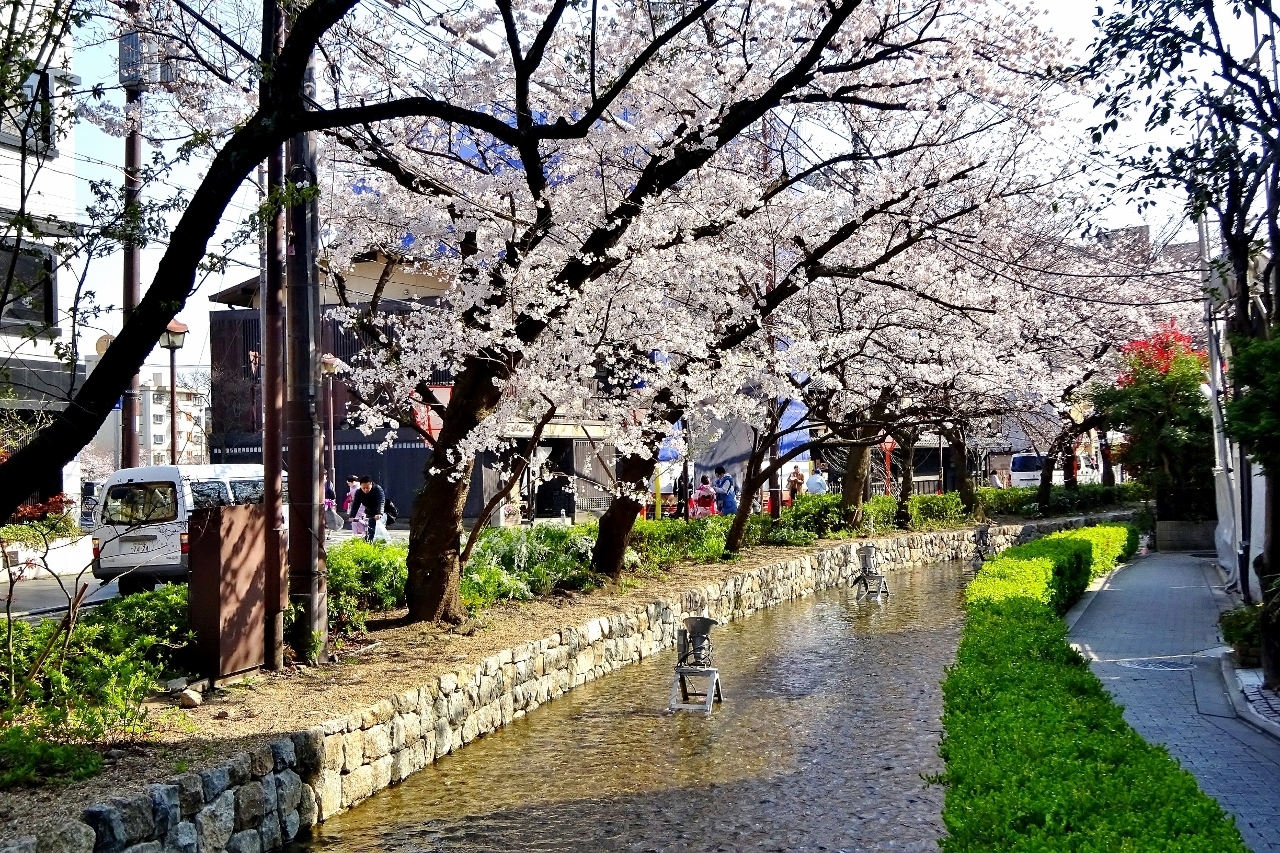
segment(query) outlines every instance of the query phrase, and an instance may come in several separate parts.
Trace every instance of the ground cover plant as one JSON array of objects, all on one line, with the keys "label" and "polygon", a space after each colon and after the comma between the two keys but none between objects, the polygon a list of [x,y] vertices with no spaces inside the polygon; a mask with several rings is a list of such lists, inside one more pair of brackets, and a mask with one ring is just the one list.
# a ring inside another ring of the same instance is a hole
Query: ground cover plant
[{"label": "ground cover plant", "polygon": [[944,682],[944,741],[940,751],[947,765],[940,779],[947,787],[943,817],[948,833],[941,846],[951,853],[974,851],[1199,851],[1221,853],[1247,850],[1232,822],[1162,748],[1149,745],[1124,722],[1121,711],[1067,640],[1065,623],[1058,617],[1077,599],[1090,578],[1102,574],[1137,550],[1137,531],[1126,525],[1104,525],[1056,534],[1009,550],[986,562],[966,592],[967,620],[956,661]]},{"label": "ground cover plant", "polygon": [[[1054,486],[1051,490],[1049,515],[1057,515],[1091,511],[1117,505],[1135,503],[1150,498],[1150,489],[1134,480],[1111,486],[1096,484],[1081,484],[1072,490],[1062,486]],[[999,489],[993,488],[980,488],[976,490],[978,503],[986,515],[1040,515],[1036,488],[1032,487]]]},{"label": "ground cover plant", "polygon": [[0,671],[0,787],[82,779],[101,769],[101,758],[91,746],[138,739],[149,731],[143,700],[163,678],[183,672],[190,634],[187,615],[187,586],[166,584],[154,591],[120,598],[78,613],[76,619],[44,620],[34,623],[10,618],[5,625]]}]

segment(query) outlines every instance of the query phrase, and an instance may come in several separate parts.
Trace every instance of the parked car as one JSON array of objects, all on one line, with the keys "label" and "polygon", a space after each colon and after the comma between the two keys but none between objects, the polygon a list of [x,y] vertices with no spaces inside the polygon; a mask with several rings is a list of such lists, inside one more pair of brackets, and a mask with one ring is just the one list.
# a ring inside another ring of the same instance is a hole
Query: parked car
[{"label": "parked car", "polygon": [[188,571],[188,519],[191,511],[210,507],[262,503],[264,491],[263,465],[252,464],[225,465],[166,465],[121,469],[110,476],[101,487],[94,515],[93,539],[93,575],[104,582],[118,578],[121,595],[154,588],[158,581],[185,581]]},{"label": "parked car", "polygon": [[[1010,468],[1010,487],[1038,487],[1044,465],[1044,457],[1036,453],[1016,453],[1011,457]],[[1053,475],[1053,483],[1060,486],[1064,481],[1063,471],[1059,468],[1055,468]]]}]

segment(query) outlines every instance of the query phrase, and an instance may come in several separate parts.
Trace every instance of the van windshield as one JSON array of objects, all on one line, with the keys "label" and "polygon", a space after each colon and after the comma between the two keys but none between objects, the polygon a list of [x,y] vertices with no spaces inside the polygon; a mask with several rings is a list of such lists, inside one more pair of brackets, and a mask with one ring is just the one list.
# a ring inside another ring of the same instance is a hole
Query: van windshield
[{"label": "van windshield", "polygon": [[1035,472],[1041,471],[1043,467],[1042,458],[1035,455],[1022,455],[1013,457],[1011,463],[1011,471],[1020,473]]},{"label": "van windshield", "polygon": [[105,524],[134,526],[172,521],[177,518],[176,485],[170,482],[120,484],[110,488],[103,503],[102,520]]},{"label": "van windshield", "polygon": [[193,509],[204,509],[230,505],[232,502],[231,495],[225,483],[215,480],[210,481],[194,481],[190,483],[193,501]]},{"label": "van windshield", "polygon": [[264,493],[264,481],[260,479],[234,479],[230,482],[235,504],[262,504]]}]

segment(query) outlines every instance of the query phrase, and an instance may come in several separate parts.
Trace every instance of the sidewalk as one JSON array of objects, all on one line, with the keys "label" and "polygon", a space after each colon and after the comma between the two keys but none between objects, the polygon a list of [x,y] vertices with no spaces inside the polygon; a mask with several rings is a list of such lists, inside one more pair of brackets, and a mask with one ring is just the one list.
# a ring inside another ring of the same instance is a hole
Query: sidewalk
[{"label": "sidewalk", "polygon": [[1147,741],[1163,745],[1235,819],[1247,844],[1255,851],[1280,851],[1280,743],[1238,719],[1224,681],[1219,659],[1226,650],[1216,629],[1218,613],[1232,604],[1211,561],[1177,553],[1153,554],[1119,570],[1102,586],[1071,630],[1071,638],[1116,701],[1125,707],[1125,718]]}]

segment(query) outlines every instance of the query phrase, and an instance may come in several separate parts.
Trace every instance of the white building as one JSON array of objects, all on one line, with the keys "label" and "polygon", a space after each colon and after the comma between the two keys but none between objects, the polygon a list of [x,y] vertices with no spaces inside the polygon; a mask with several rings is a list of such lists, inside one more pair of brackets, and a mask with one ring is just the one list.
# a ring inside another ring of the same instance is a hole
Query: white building
[{"label": "white building", "polygon": [[[77,217],[74,152],[74,129],[65,110],[69,89],[79,83],[70,70],[70,48],[54,53],[51,63],[29,75],[22,97],[11,103],[0,103],[0,405],[32,421],[63,407],[84,378],[84,364],[74,357],[70,339],[75,287],[71,275],[60,269],[52,247],[56,240],[74,236]],[[45,497],[60,491],[79,493],[79,465],[74,460],[53,481],[33,484],[33,492]],[[23,219],[34,224],[35,232],[14,225]]]},{"label": "white building", "polygon": [[[170,421],[170,388],[168,372],[157,371],[140,377],[138,434],[140,443],[138,459],[140,464],[169,464],[171,444]],[[208,464],[209,460],[207,432],[211,411],[207,392],[185,386],[180,377],[177,389],[177,436],[178,462],[182,464]]]}]

